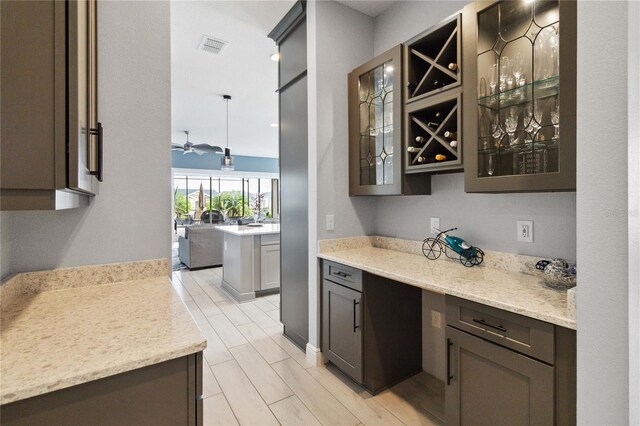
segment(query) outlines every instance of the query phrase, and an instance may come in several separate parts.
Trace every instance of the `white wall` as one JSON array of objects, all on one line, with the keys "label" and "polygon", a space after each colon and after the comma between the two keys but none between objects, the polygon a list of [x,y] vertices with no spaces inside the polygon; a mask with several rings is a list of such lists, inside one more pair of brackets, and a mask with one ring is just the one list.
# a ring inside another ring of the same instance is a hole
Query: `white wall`
[{"label": "white wall", "polygon": [[[577,294],[577,406],[577,424],[629,424],[630,405],[637,406],[639,401],[629,401],[629,282],[628,221],[630,217],[627,180],[628,107],[627,103],[628,53],[627,45],[629,8],[626,2],[583,1],[578,3],[577,88],[577,186],[577,259],[581,276]],[[637,121],[637,116],[630,119]],[[637,263],[637,258],[630,261]]]},{"label": "white wall", "polygon": [[629,161],[628,165],[629,227],[629,343],[629,367],[630,375],[629,392],[630,410],[629,423],[633,425],[640,425],[640,404],[631,402],[640,400],[640,263],[636,260],[640,259],[640,119],[640,55],[640,2],[629,2],[628,39],[628,50],[629,58],[628,69],[629,73],[628,78],[628,120],[629,132],[628,139],[629,143],[628,150]]},{"label": "white wall", "polygon": [[[432,196],[386,197],[378,200],[375,234],[416,240],[425,238],[430,230],[429,217],[439,217],[441,229],[459,227],[455,234],[464,238],[471,243],[484,249],[546,257],[561,257],[574,260],[576,251],[575,228],[576,194],[572,193],[512,194],[469,194],[464,192],[464,181],[462,173],[446,175],[436,175],[432,177]],[[516,220],[534,220],[534,243],[517,242]]]},{"label": "white wall", "polygon": [[[373,230],[375,200],[367,197],[349,197],[347,73],[373,57],[373,19],[341,4],[333,1],[316,1],[316,44],[315,48],[316,64],[316,79],[315,83],[317,116],[316,138],[317,142],[317,184],[318,238],[323,239],[370,234]],[[326,231],[325,218],[327,214],[335,214],[335,231]]]},{"label": "white wall", "polygon": [[454,13],[461,10],[469,1],[459,1],[447,0],[445,1],[399,1],[380,15],[375,19],[374,52],[377,55],[405,41],[435,25]]},{"label": "white wall", "polygon": [[48,269],[57,267],[170,257],[171,208],[170,199],[170,21],[168,2],[105,2],[99,3],[99,117],[105,129],[104,166],[105,177],[98,194],[88,208],[54,212],[1,212],[1,276],[20,271]]},{"label": "white wall", "polygon": [[[458,227],[458,234],[472,243],[486,249],[546,257],[561,257],[574,260],[576,251],[575,210],[575,193],[511,194],[468,194],[464,192],[463,173],[432,176],[432,196],[392,197],[378,197],[375,224],[375,234],[418,240],[425,238],[430,228],[429,217],[440,217],[441,228]],[[463,1],[400,1],[375,19],[374,44],[374,54],[379,54],[400,43],[404,42],[460,10],[469,2]],[[517,243],[516,238],[516,220],[534,220],[534,243]]]},{"label": "white wall", "polygon": [[[373,19],[334,1],[319,1],[307,3],[308,64],[309,92],[309,182],[310,186],[309,223],[310,230],[309,265],[309,343],[317,348],[319,328],[318,319],[319,299],[317,248],[317,240],[321,239],[372,234],[373,230],[374,208],[373,200],[365,198],[350,198],[348,194],[348,134],[347,75],[350,71],[373,56]],[[335,214],[335,231],[325,231],[325,218],[327,214]]]},{"label": "white wall", "polygon": [[[444,295],[427,291],[422,291],[422,370],[443,381],[446,381],[446,356],[445,317],[445,299]],[[432,310],[440,313],[441,322],[439,327],[434,326],[432,322]]]}]

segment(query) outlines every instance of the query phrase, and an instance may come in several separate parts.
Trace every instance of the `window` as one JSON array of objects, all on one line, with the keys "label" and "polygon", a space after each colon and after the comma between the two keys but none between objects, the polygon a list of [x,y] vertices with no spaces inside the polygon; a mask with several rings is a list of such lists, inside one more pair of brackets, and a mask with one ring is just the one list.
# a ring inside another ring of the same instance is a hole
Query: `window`
[{"label": "window", "polygon": [[[263,194],[260,204],[260,214],[264,217],[274,217],[272,190],[272,182],[278,179],[250,178],[224,178],[192,175],[175,175],[173,180],[174,196],[174,217],[182,217],[188,215],[195,219],[199,219],[204,210],[219,210],[228,217],[250,216],[254,214],[255,201],[258,194]],[[202,185],[202,199],[201,201],[200,189]]]}]

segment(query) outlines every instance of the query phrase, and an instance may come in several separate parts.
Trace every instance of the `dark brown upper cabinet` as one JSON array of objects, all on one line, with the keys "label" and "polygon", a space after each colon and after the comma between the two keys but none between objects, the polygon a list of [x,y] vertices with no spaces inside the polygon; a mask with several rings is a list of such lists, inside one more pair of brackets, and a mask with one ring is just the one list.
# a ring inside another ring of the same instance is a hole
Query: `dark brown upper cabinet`
[{"label": "dark brown upper cabinet", "polygon": [[460,32],[461,17],[458,13],[439,24],[423,32],[407,42],[404,47],[404,94],[405,98],[404,135],[405,173],[410,174],[416,173],[454,171],[462,169],[462,111],[461,30]]},{"label": "dark brown upper cabinet", "polygon": [[352,71],[348,77],[349,127],[349,195],[383,195],[430,194],[430,177],[426,175],[405,175],[403,167],[402,126],[403,101],[402,96],[402,46],[398,45]]},{"label": "dark brown upper cabinet", "polygon": [[464,8],[462,18],[463,63],[466,69],[462,81],[465,89],[463,122],[466,192],[499,192],[568,191],[575,190],[576,150],[576,1],[565,1],[528,1],[474,2]]},{"label": "dark brown upper cabinet", "polygon": [[97,116],[97,2],[93,0],[77,1],[40,1],[36,2],[6,1],[1,2],[1,59],[2,63],[1,90],[1,135],[2,141],[1,164],[1,210],[46,210],[86,206],[93,193],[95,177],[102,180],[102,129]]}]

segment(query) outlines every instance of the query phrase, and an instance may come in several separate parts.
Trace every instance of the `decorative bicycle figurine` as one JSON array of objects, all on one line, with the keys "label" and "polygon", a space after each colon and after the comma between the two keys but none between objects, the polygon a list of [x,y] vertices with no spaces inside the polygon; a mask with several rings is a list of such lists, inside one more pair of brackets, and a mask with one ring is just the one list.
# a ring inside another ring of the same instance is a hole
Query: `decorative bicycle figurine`
[{"label": "decorative bicycle figurine", "polygon": [[458,260],[466,267],[470,267],[480,265],[484,258],[484,253],[480,248],[472,246],[460,238],[446,234],[451,231],[457,230],[457,228],[452,228],[444,231],[434,228],[439,232],[435,238],[426,238],[423,242],[422,250],[425,257],[431,260],[435,260],[439,258],[443,252],[449,259]]}]

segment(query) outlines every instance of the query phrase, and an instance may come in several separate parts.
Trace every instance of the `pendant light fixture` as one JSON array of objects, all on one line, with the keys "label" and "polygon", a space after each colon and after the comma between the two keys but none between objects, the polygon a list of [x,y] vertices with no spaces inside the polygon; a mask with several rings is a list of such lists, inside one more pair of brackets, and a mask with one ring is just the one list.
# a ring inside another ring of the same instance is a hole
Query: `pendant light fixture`
[{"label": "pendant light fixture", "polygon": [[234,169],[233,157],[231,155],[231,149],[229,146],[229,102],[231,99],[231,95],[223,95],[223,99],[226,103],[226,138],[226,145],[224,155],[221,160],[221,171],[233,171]]}]

